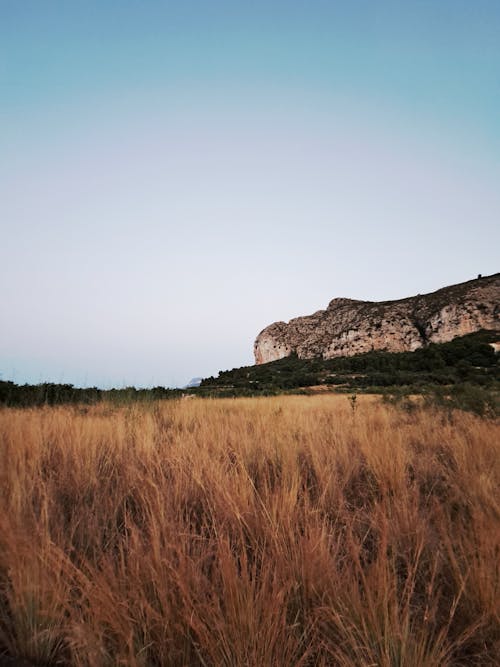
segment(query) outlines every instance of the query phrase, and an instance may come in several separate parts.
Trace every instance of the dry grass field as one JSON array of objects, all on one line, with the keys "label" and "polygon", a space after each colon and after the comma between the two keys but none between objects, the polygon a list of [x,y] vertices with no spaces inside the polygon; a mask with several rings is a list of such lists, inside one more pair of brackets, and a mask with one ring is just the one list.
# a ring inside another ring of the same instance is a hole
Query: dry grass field
[{"label": "dry grass field", "polygon": [[345,396],[319,395],[254,399],[173,401],[117,408],[102,404],[91,408],[66,407],[0,410],[0,653],[38,665],[259,667],[309,665],[426,667],[452,665],[497,665],[500,652],[500,468],[498,423],[463,413],[435,412],[424,408],[405,413],[369,397],[359,397],[354,407]]}]

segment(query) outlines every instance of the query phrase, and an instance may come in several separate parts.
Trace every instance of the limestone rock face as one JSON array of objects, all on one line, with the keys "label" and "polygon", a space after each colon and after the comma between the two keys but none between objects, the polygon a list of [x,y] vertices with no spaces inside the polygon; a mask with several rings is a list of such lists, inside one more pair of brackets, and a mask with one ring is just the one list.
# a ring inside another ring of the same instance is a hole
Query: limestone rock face
[{"label": "limestone rock face", "polygon": [[384,350],[392,352],[413,351],[430,343],[448,342],[454,338],[483,329],[500,329],[500,273],[489,276],[443,288],[435,292],[394,301],[372,302],[341,298],[333,299],[325,310],[321,310],[311,315],[292,319],[288,323],[278,322],[269,325],[258,335],[254,345],[255,360],[258,365],[295,354],[300,358],[304,358],[349,356],[374,350]]}]

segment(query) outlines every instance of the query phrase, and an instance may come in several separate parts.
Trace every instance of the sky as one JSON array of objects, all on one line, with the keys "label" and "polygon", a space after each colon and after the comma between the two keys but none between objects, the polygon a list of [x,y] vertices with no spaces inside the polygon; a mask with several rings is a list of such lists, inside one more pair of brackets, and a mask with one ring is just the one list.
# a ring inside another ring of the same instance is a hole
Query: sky
[{"label": "sky", "polygon": [[500,4],[497,0],[272,0],[262,1],[59,0],[0,0],[0,379],[18,382],[69,382],[79,386],[181,386],[191,378],[253,363],[253,341],[269,323],[315,312],[335,297],[375,300],[399,299],[498,271],[500,239]]}]

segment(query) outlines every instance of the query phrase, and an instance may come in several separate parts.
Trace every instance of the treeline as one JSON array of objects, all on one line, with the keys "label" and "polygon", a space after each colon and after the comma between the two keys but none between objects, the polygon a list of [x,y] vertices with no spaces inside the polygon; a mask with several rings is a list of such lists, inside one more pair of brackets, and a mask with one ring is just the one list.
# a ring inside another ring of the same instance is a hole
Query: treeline
[{"label": "treeline", "polygon": [[46,405],[75,404],[94,404],[104,400],[119,404],[137,401],[148,401],[164,399],[178,398],[183,392],[178,389],[170,389],[160,386],[148,389],[138,389],[132,387],[104,390],[96,387],[86,388],[79,388],[69,384],[45,383],[34,385],[27,384],[19,385],[9,381],[0,381],[0,404],[9,407],[30,407]]},{"label": "treeline", "polygon": [[279,389],[287,390],[324,384],[347,389],[371,389],[407,386],[418,388],[427,385],[453,385],[465,382],[485,387],[492,387],[500,382],[500,369],[499,358],[490,343],[499,340],[500,332],[490,331],[482,331],[452,340],[448,343],[430,345],[412,352],[394,353],[376,351],[349,357],[341,357],[327,360],[321,359],[300,359],[295,355],[262,365],[245,367],[220,372],[217,378],[213,377],[203,380],[201,387],[252,391],[256,393]]}]

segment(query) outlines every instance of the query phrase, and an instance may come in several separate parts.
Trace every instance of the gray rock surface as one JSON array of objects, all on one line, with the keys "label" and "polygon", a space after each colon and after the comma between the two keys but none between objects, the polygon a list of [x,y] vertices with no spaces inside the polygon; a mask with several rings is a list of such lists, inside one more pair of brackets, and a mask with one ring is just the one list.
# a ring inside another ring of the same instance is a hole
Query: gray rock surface
[{"label": "gray rock surface", "polygon": [[415,296],[395,301],[373,302],[339,298],[333,299],[325,310],[321,310],[311,315],[292,319],[288,323],[276,322],[268,326],[258,335],[254,345],[254,351],[256,364],[266,363],[295,353],[302,358],[349,356],[374,350],[384,350],[392,352],[411,351],[431,343],[447,342],[457,337],[483,329],[500,329],[500,272],[493,275],[446,287],[429,294]]}]

